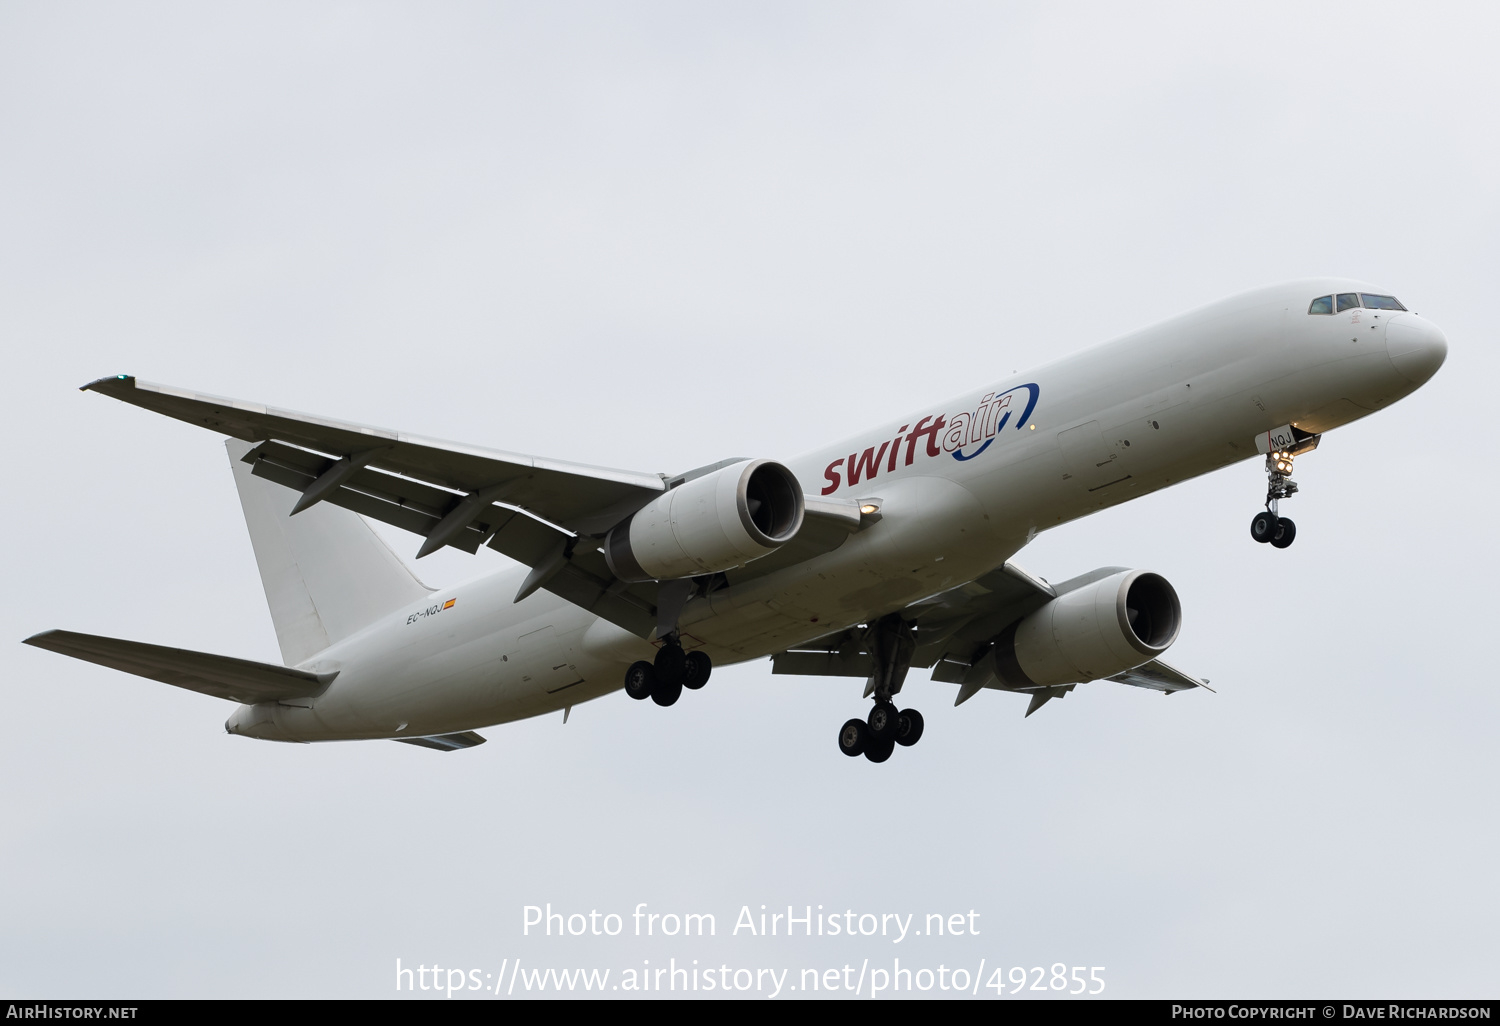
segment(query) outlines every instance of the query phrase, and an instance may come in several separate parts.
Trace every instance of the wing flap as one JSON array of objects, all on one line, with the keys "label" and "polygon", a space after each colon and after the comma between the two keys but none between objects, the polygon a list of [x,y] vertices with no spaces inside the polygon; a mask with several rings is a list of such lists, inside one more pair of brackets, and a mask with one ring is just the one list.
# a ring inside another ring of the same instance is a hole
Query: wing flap
[{"label": "wing flap", "polygon": [[[606,580],[582,564],[576,556],[563,569],[542,587],[642,638],[648,638],[658,626],[655,596],[659,585],[630,585],[613,578]],[[602,567],[603,559],[599,556],[598,562]]]},{"label": "wing flap", "polygon": [[1051,585],[1012,563],[1006,563],[972,581],[913,603],[905,614],[919,623],[917,646],[913,659],[913,666],[930,666],[944,659],[952,659],[967,665],[985,644],[1011,623],[1040,607],[1057,594]]},{"label": "wing flap", "polygon": [[772,674],[819,676],[842,676],[866,678],[874,673],[874,659],[865,652],[843,655],[836,651],[783,651],[772,656]]},{"label": "wing flap", "polygon": [[[445,543],[474,554],[482,544],[529,567],[543,566],[561,550],[566,562],[538,585],[645,638],[655,627],[655,584],[626,585],[615,578],[593,540],[572,534],[509,506],[492,503],[476,507],[473,517]],[[357,471],[325,496],[326,501],[423,536],[431,537],[445,517],[467,500],[465,496],[366,467]],[[253,473],[293,489],[305,490],[337,462],[313,452],[271,441],[256,447],[244,459],[253,464]]]},{"label": "wing flap", "polygon": [[53,629],[25,639],[25,644],[215,697],[246,704],[305,698],[319,694],[338,674],[316,674],[296,669],[225,656]]},{"label": "wing flap", "polygon": [[[392,475],[366,469],[355,473],[324,497],[325,501],[371,518],[423,536],[430,534],[450,508],[462,500],[463,496]],[[252,475],[304,493],[335,461],[311,452],[268,440],[252,450],[243,458],[252,468]],[[483,543],[488,525],[481,518],[447,542],[472,554]]]}]

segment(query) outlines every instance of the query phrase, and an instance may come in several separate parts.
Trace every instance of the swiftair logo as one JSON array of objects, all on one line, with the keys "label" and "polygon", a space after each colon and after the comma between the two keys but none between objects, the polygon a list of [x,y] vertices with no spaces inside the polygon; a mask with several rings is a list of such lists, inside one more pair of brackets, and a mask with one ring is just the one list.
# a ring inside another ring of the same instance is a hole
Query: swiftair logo
[{"label": "swiftair logo", "polygon": [[951,415],[924,416],[914,426],[903,424],[895,438],[830,463],[825,470],[825,483],[820,494],[829,496],[845,484],[852,486],[875,479],[881,472],[895,472],[903,440],[905,444],[904,466],[911,466],[916,460],[919,442],[923,442],[923,452],[928,457],[937,457],[946,452],[958,461],[969,461],[983,453],[1010,422],[1022,392],[1026,394],[1024,407],[1012,426],[1018,431],[1025,426],[1037,405],[1040,389],[1036,383],[1026,383],[1002,392],[985,394],[975,410],[958,412]]}]

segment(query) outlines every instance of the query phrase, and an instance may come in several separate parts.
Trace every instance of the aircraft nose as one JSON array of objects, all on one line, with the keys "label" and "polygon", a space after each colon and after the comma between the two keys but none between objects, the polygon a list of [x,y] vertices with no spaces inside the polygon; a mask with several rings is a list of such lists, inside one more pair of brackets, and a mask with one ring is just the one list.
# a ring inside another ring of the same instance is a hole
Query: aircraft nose
[{"label": "aircraft nose", "polygon": [[1403,315],[1394,319],[1387,328],[1386,342],[1389,359],[1398,372],[1414,385],[1421,385],[1434,375],[1445,360],[1448,349],[1446,337],[1437,326],[1415,315]]}]

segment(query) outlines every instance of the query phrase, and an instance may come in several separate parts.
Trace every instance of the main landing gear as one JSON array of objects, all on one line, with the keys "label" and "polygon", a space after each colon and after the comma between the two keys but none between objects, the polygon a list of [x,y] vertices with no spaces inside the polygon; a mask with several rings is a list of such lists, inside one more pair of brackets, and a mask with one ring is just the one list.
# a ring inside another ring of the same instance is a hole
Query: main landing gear
[{"label": "main landing gear", "polygon": [[1256,542],[1269,543],[1280,550],[1289,547],[1296,537],[1296,524],[1290,519],[1279,516],[1279,500],[1290,497],[1298,491],[1298,484],[1291,479],[1293,467],[1293,454],[1286,452],[1272,452],[1266,456],[1266,470],[1268,478],[1268,486],[1265,511],[1257,513],[1252,520],[1251,535]]},{"label": "main landing gear", "polygon": [[840,729],[838,739],[840,751],[852,758],[863,754],[870,762],[879,763],[888,760],[897,745],[909,748],[920,740],[924,727],[923,717],[914,709],[899,710],[892,699],[901,689],[915,645],[912,628],[895,613],[870,625],[862,644],[876,664],[868,684],[866,694],[875,698],[875,705],[865,719],[850,719]]},{"label": "main landing gear", "polygon": [[625,691],[632,699],[643,700],[649,697],[659,706],[671,706],[678,700],[684,688],[695,690],[702,688],[709,678],[712,668],[711,657],[699,650],[684,652],[678,634],[674,632],[666,637],[653,662],[641,660],[631,665],[625,675]]},{"label": "main landing gear", "polygon": [[840,728],[838,740],[840,750],[846,755],[856,757],[862,754],[871,762],[879,763],[888,760],[896,745],[908,747],[917,743],[923,733],[924,719],[916,709],[898,710],[892,702],[877,702],[866,719],[851,718]]}]

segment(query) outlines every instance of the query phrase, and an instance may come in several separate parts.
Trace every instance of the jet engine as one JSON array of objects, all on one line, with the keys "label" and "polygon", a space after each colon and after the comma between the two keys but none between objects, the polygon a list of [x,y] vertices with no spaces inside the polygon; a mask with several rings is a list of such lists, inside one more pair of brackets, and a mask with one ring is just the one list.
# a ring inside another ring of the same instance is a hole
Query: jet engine
[{"label": "jet engine", "polygon": [[1177,638],[1181,623],[1181,607],[1174,589],[1164,577],[1144,570],[1123,570],[1064,593],[1000,633],[994,648],[995,665],[1007,682],[1020,686],[1055,686],[1110,677],[1140,665],[1162,654]]},{"label": "jet engine", "polygon": [[688,481],[660,495],[610,531],[603,547],[611,571],[622,580],[633,582],[675,579],[728,570],[773,551],[796,535],[805,516],[802,488],[790,470],[778,463],[765,459],[742,461]]}]

